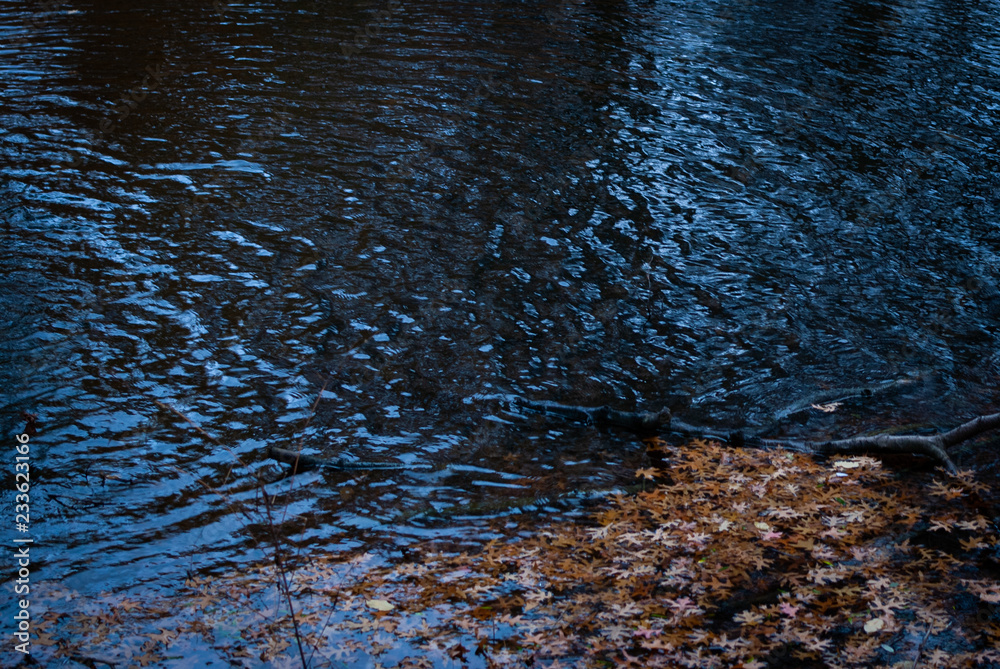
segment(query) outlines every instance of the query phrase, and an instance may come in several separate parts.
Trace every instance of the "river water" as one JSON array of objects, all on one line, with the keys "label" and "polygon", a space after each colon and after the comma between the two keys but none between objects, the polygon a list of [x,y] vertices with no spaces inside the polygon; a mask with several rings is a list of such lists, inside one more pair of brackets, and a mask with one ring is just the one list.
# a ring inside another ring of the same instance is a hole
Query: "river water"
[{"label": "river water", "polygon": [[34,574],[83,592],[168,585],[184,575],[258,558],[264,520],[256,479],[277,474],[264,453],[269,444],[327,456],[426,464],[430,469],[372,474],[310,473],[266,485],[288,540],[308,551],[399,547],[422,537],[480,537],[487,530],[467,505],[498,509],[509,499],[625,485],[643,462],[642,447],[626,435],[517,418],[495,400],[506,395],[626,408],[675,407],[687,420],[720,426],[759,425],[793,402],[825,389],[914,376],[906,393],[799,425],[801,434],[840,434],[904,422],[946,426],[996,408],[998,339],[1000,28],[998,2],[745,2],[731,1],[315,2],[0,3],[0,271],[2,423],[8,443],[24,428],[23,410],[40,416],[32,451],[31,534],[36,541]]}]

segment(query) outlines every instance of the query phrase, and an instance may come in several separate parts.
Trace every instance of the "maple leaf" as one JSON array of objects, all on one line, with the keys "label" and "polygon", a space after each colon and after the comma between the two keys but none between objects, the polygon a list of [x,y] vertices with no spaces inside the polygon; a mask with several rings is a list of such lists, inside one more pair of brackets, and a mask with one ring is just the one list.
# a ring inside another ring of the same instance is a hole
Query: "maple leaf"
[{"label": "maple leaf", "polygon": [[749,642],[740,637],[731,640],[724,634],[716,640],[715,645],[723,650],[731,652],[736,650],[741,647],[749,646]]},{"label": "maple leaf", "polygon": [[770,515],[776,518],[784,520],[792,519],[800,517],[804,515],[803,513],[786,506],[770,510]]},{"label": "maple leaf", "polygon": [[525,596],[526,601],[523,610],[525,611],[529,611],[537,607],[544,602],[552,598],[552,593],[543,590],[529,593]]},{"label": "maple leaf", "polygon": [[131,611],[140,607],[139,603],[133,600],[127,599],[123,599],[122,601],[116,604],[117,607],[122,609],[127,613]]},{"label": "maple leaf", "polygon": [[742,625],[756,625],[764,620],[763,616],[755,612],[747,610],[735,615],[733,618],[734,621]]},{"label": "maple leaf", "polygon": [[864,511],[846,511],[840,515],[848,522],[860,522],[864,520]]},{"label": "maple leaf", "polygon": [[986,546],[981,537],[972,536],[967,540],[960,540],[960,544],[963,550],[969,551],[981,548],[985,548]]},{"label": "maple leaf", "polygon": [[711,538],[709,534],[703,533],[692,533],[687,536],[686,539],[689,543],[697,545],[703,545],[708,542]]},{"label": "maple leaf", "polygon": [[952,532],[951,522],[947,519],[937,520],[939,519],[930,519],[930,531],[942,530],[949,533]]},{"label": "maple leaf", "polygon": [[978,515],[971,521],[963,521],[956,523],[958,528],[968,531],[979,531],[987,529],[989,526],[987,519],[980,515]]},{"label": "maple leaf", "polygon": [[816,547],[815,541],[812,539],[801,539],[791,544],[792,547],[801,548],[806,550],[811,551]]},{"label": "maple leaf", "polygon": [[635,474],[636,478],[640,477],[644,479],[650,480],[654,480],[660,475],[660,471],[655,468],[644,468],[642,469],[638,469]]},{"label": "maple leaf", "polygon": [[846,570],[835,568],[820,568],[811,570],[808,576],[809,580],[820,585],[824,585],[829,583],[833,583],[844,579],[847,574]]},{"label": "maple leaf", "polygon": [[703,630],[698,629],[691,632],[688,637],[692,642],[696,644],[700,644],[705,642],[709,640],[709,634]]},{"label": "maple leaf", "polygon": [[161,656],[155,655],[151,653],[145,653],[145,654],[134,658],[133,657],[134,661],[138,662],[141,667],[145,667],[157,662],[162,659]]},{"label": "maple leaf", "polygon": [[781,538],[784,534],[782,532],[774,531],[769,531],[761,536],[762,541],[768,541]]},{"label": "maple leaf", "polygon": [[167,630],[163,628],[160,628],[160,634],[153,634],[147,635],[149,639],[155,641],[163,643],[165,646],[169,646],[172,639],[178,636],[177,632]]},{"label": "maple leaf", "polygon": [[787,602],[782,602],[779,609],[783,614],[791,618],[795,617],[800,608],[793,605]]},{"label": "maple leaf", "polygon": [[980,599],[985,602],[993,604],[1000,603],[1000,584],[985,581],[964,580],[960,581],[974,594]]},{"label": "maple leaf", "polygon": [[952,656],[940,649],[935,649],[928,654],[928,661],[931,666],[942,666],[946,664],[948,659]]},{"label": "maple leaf", "polygon": [[828,651],[829,647],[833,642],[829,639],[821,639],[814,637],[812,637],[804,641],[807,648],[813,651],[822,653]]},{"label": "maple leaf", "polygon": [[57,642],[50,633],[38,631],[36,638],[32,640],[35,644],[44,646],[48,646],[55,645]]},{"label": "maple leaf", "polygon": [[687,597],[683,597],[675,600],[668,600],[667,605],[676,613],[682,615],[687,615],[689,611],[700,611],[691,599]]},{"label": "maple leaf", "polygon": [[274,658],[284,650],[290,647],[291,643],[286,639],[269,639],[266,644],[266,648],[263,654],[270,659]]},{"label": "maple leaf", "polygon": [[942,497],[946,500],[951,500],[965,495],[965,491],[961,488],[950,488],[942,482],[935,480],[931,485],[928,492],[932,495]]}]

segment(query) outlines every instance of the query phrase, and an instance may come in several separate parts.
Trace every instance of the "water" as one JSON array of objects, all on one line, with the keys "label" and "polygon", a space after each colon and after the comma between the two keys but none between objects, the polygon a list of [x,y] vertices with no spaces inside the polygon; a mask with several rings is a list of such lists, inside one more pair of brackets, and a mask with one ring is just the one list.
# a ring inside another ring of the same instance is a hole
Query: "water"
[{"label": "water", "polygon": [[[493,398],[506,394],[625,408],[685,407],[685,420],[715,425],[764,424],[772,414],[819,390],[922,374],[906,394],[799,428],[804,435],[913,422],[950,425],[997,406],[998,117],[998,3],[910,3],[590,2],[312,3],[76,3],[51,10],[25,1],[0,4],[0,96],[3,427],[8,436],[23,429],[22,410],[38,413],[41,431],[33,441],[32,534],[38,543],[37,579],[58,579],[83,592],[174,583],[185,574],[257,558],[265,530],[255,476],[274,476],[266,446],[297,447],[322,455],[428,463],[432,470],[371,474],[312,473],[272,484],[285,534],[307,550],[392,549],[422,537],[480,537],[487,529],[466,507],[501,508],[505,500],[627,484],[644,456],[629,436],[513,418]],[[208,440],[173,409],[219,441]]]}]

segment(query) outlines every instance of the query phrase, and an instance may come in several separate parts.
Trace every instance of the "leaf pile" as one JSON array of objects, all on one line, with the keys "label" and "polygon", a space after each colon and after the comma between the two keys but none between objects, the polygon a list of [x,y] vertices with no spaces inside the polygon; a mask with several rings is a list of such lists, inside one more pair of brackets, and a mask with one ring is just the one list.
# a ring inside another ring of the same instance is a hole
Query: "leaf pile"
[{"label": "leaf pile", "polygon": [[[878,460],[865,457],[843,458],[822,467],[805,456],[723,448],[716,444],[697,442],[670,454],[669,481],[633,497],[620,496],[596,516],[594,526],[552,525],[521,542],[491,542],[480,554],[451,556],[371,574],[363,592],[374,592],[410,612],[435,608],[443,614],[432,638],[438,648],[472,635],[481,654],[499,664],[562,660],[573,666],[696,667],[729,666],[804,666],[847,667],[920,662],[923,666],[970,666],[1000,662],[1000,597],[997,526],[981,513],[987,489],[966,474],[932,482],[928,489],[885,473]],[[668,479],[668,472],[640,469],[639,476]]]},{"label": "leaf pile", "polygon": [[[435,667],[802,667],[1000,667],[1000,540],[995,493],[966,472],[956,476],[889,473],[870,457],[841,458],[822,464],[799,454],[727,448],[700,440],[676,449],[654,440],[648,444],[664,467],[639,470],[647,491],[612,497],[584,522],[498,521],[507,537],[487,542],[477,552],[440,553],[440,545],[410,547],[407,561],[366,563],[358,557],[320,557],[293,573],[295,608],[312,666]],[[289,612],[282,607],[264,566],[226,579],[193,579],[169,626],[163,600],[148,605],[158,615],[143,622],[161,630],[127,659],[141,663],[157,648],[161,658],[191,655],[198,643],[237,666],[297,666]],[[50,633],[57,656],[85,652],[88,641],[78,625],[72,638],[59,639],[54,626]]]}]

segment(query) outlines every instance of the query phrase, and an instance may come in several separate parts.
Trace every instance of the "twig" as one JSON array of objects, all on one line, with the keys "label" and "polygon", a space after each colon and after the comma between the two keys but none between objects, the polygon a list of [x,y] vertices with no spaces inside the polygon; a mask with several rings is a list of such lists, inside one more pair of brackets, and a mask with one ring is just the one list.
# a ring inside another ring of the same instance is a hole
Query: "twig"
[{"label": "twig", "polygon": [[917,652],[911,669],[917,669],[922,653],[922,649],[926,641],[930,634],[932,629],[930,625],[928,625],[928,628],[923,638],[917,648]]},{"label": "twig", "polygon": [[214,443],[220,443],[217,439],[205,431],[202,427],[175,408],[165,403],[158,400],[152,400],[156,405],[163,409],[171,412],[194,427],[200,434]]},{"label": "twig", "polygon": [[281,559],[281,548],[282,542],[277,532],[268,495],[262,489],[264,503],[269,527],[271,531],[274,544],[274,561],[280,580],[279,589],[283,591],[289,610],[299,654],[303,669],[308,669],[308,663],[304,653],[303,640],[300,632],[298,620],[291,595],[287,571],[285,566]]},{"label": "twig", "polygon": [[396,470],[426,469],[431,465],[421,464],[410,464],[387,462],[365,461],[350,461],[342,459],[329,459],[303,454],[273,446],[267,448],[267,455],[272,459],[291,465],[294,473],[314,468],[323,468],[340,471],[373,471]]}]

